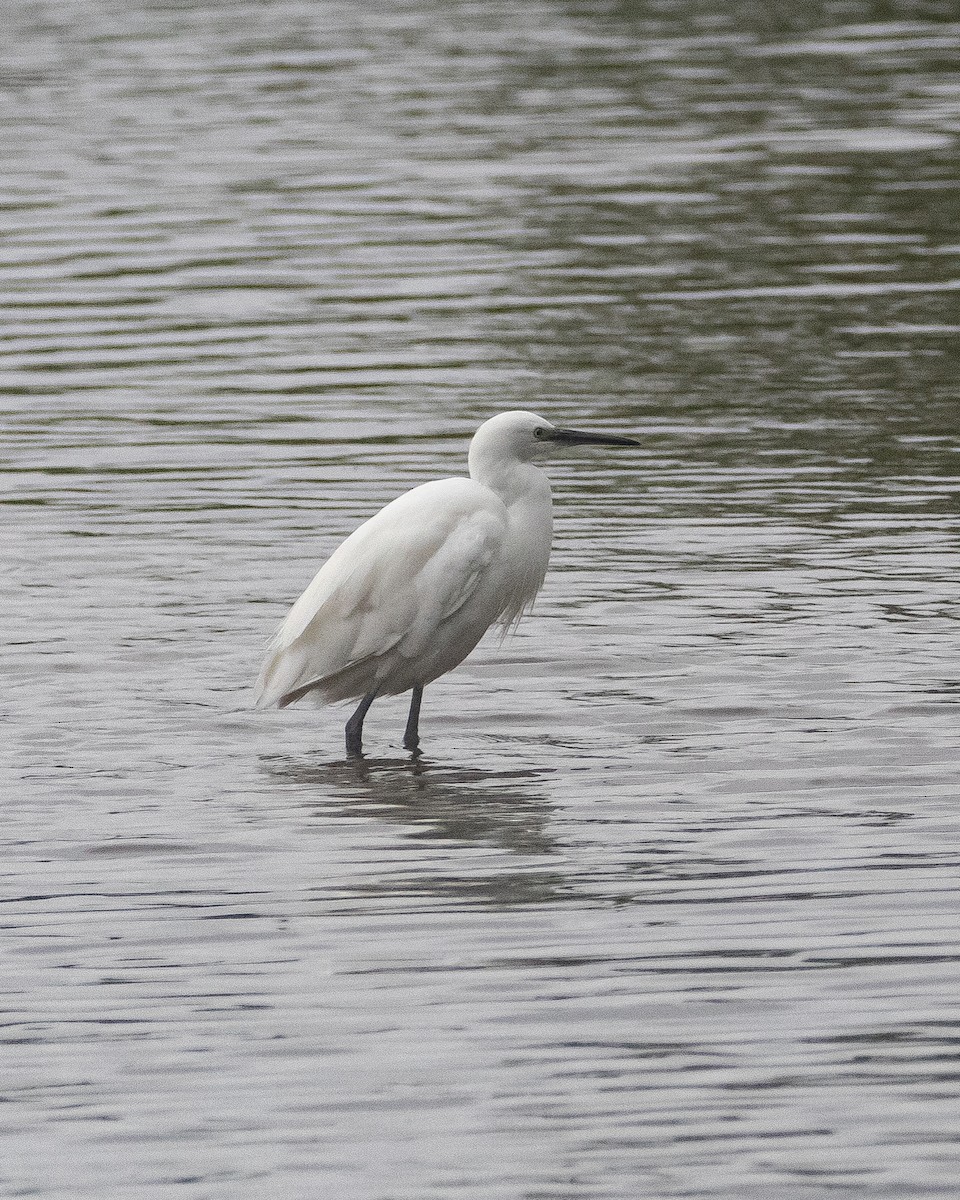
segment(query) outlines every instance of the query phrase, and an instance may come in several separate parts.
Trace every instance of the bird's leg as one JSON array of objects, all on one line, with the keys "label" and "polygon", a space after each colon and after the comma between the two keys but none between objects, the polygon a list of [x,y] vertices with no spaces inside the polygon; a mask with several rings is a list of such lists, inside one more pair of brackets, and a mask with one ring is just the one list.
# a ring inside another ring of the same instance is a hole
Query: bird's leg
[{"label": "bird's leg", "polygon": [[362,749],[362,727],[365,716],[376,696],[376,692],[370,692],[364,696],[354,713],[345,725],[346,751],[348,756],[360,756]]},{"label": "bird's leg", "polygon": [[413,751],[417,750],[419,746],[418,723],[423,691],[423,687],[418,685],[412,689],[412,695],[408,718],[406,725],[403,742],[404,748]]}]

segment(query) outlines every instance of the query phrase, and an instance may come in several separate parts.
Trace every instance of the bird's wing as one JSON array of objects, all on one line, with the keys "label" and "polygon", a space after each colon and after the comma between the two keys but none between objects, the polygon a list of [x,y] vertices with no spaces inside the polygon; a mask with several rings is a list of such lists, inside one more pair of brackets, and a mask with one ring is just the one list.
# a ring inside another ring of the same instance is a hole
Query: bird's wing
[{"label": "bird's wing", "polygon": [[470,480],[442,480],[413,489],[390,504],[354,532],[330,557],[294,606],[273,641],[257,686],[259,705],[268,705],[361,662],[395,650],[406,658],[416,657],[429,643],[443,621],[468,602],[503,543],[507,525],[504,506],[491,492]]}]

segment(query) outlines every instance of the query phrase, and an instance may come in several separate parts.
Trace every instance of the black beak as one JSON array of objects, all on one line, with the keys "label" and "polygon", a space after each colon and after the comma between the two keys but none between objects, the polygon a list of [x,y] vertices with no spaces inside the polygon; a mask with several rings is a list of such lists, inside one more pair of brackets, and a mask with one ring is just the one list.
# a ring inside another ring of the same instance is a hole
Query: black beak
[{"label": "black beak", "polygon": [[549,440],[565,445],[597,445],[620,446],[637,446],[642,444],[635,439],[626,437],[588,432],[565,428],[554,428],[546,432],[544,440]]}]

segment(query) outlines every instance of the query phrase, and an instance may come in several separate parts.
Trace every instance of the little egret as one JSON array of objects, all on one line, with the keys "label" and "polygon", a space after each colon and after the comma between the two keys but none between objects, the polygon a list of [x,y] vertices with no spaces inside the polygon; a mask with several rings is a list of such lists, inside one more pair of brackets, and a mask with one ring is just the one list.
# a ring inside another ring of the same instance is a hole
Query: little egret
[{"label": "little egret", "polygon": [[469,478],[448,478],[422,484],[397,498],[352,533],[326,561],[276,632],[256,685],[257,706],[285,706],[311,693],[326,703],[361,698],[345,730],[347,755],[360,755],[363,720],[375,697],[413,692],[402,745],[416,752],[423,687],[460,664],[494,622],[508,630],[531,607],[544,579],[551,547],[552,521],[550,482],[532,461],[553,446],[587,445],[638,446],[636,439],[561,428],[532,413],[512,410],[487,420],[476,432],[469,447]]}]

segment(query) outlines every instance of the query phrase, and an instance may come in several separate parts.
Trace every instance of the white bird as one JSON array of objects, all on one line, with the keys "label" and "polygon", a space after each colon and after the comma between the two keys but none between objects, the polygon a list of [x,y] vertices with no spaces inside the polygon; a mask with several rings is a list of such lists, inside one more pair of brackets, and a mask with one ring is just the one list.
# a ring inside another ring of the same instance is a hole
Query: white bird
[{"label": "white bird", "polygon": [[346,726],[346,750],[351,756],[360,754],[363,719],[376,697],[413,691],[403,746],[416,752],[423,687],[460,664],[494,622],[508,630],[530,609],[545,577],[551,547],[552,513],[550,484],[533,460],[554,445],[639,445],[634,439],[560,428],[532,413],[512,410],[487,420],[475,433],[469,448],[469,478],[449,478],[425,483],[400,496],[363,524],[336,549],[295,604],[274,637],[256,685],[257,707],[285,706],[311,693],[327,703],[363,697]]}]

